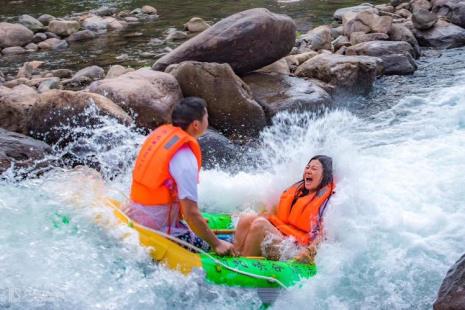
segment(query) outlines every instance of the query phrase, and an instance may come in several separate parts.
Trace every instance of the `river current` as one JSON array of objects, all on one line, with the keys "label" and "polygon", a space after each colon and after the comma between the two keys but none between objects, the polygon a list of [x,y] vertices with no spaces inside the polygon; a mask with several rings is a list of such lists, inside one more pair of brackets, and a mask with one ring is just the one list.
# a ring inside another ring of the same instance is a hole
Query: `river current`
[{"label": "river current", "polygon": [[[240,166],[233,175],[227,168],[202,171],[200,179],[200,205],[204,210],[234,212],[273,205],[284,188],[299,178],[308,159],[318,153],[332,155],[335,166],[337,191],[326,214],[327,240],[323,243],[317,257],[318,275],[281,295],[272,307],[280,309],[430,309],[440,284],[449,267],[465,252],[465,204],[465,48],[446,51],[427,51],[414,75],[401,77],[384,77],[378,80],[371,95],[366,98],[338,98],[338,108],[318,117],[310,114],[279,114],[272,125],[262,133],[256,155],[258,164]],[[85,142],[89,147],[89,152],[100,164],[103,177],[89,168],[55,169],[37,178],[18,180],[8,174],[0,183],[0,308],[19,309],[202,309],[211,308],[234,309],[258,309],[261,303],[255,292],[203,284],[195,274],[188,277],[151,263],[145,250],[137,245],[136,236],[129,234],[127,228],[111,226],[112,215],[96,206],[97,199],[108,195],[121,198],[128,192],[132,162],[143,137],[133,127],[124,127],[107,119]]]}]

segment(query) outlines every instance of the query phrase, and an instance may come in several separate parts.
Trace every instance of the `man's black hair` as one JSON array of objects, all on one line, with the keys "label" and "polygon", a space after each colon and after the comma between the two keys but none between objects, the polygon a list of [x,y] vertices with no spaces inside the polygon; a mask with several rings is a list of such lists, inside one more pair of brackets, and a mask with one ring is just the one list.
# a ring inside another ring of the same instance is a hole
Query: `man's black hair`
[{"label": "man's black hair", "polygon": [[176,104],[173,110],[172,115],[172,124],[175,126],[180,127],[185,131],[191,123],[195,120],[201,121],[204,116],[206,112],[206,103],[204,99],[197,97],[186,97]]}]

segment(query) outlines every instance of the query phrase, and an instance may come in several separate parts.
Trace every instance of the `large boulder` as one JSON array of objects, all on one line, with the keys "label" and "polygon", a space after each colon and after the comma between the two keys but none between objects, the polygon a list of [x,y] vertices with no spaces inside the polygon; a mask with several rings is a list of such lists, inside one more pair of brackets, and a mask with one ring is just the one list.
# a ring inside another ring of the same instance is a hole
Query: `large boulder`
[{"label": "large boulder", "polygon": [[278,74],[253,73],[243,77],[244,82],[249,86],[255,99],[263,108],[268,118],[272,118],[275,114],[282,111],[299,112],[306,111],[317,112],[331,106],[332,102],[331,96],[324,90],[311,81],[289,76]]},{"label": "large boulder", "polygon": [[292,19],[284,15],[274,14],[264,8],[256,8],[237,13],[222,20],[193,38],[185,42],[174,50],[161,58],[153,65],[153,69],[163,71],[168,65],[188,60],[207,62],[228,63],[237,74],[243,74],[266,66],[287,55],[295,44],[296,26]]},{"label": "large boulder", "polygon": [[264,112],[260,105],[254,100],[251,92],[248,86],[236,75],[228,64],[207,63],[187,61],[167,68],[167,72],[171,73],[178,81],[181,87],[184,96],[197,96],[205,99],[207,103],[210,123],[213,127],[230,137],[237,138],[241,138],[241,136],[256,136],[262,128],[266,125],[266,121]]},{"label": "large boulder", "polygon": [[209,128],[204,135],[200,136],[198,140],[201,147],[202,153],[203,168],[207,169],[211,169],[217,167],[224,169],[230,168],[231,164],[235,163],[238,158],[239,151],[237,146],[219,132],[211,128]]},{"label": "large boulder", "polygon": [[449,269],[439,289],[438,295],[436,300],[433,305],[433,310],[445,310],[464,309],[465,301],[465,254]]},{"label": "large boulder", "polygon": [[465,29],[451,23],[449,23],[443,20],[438,20],[434,27],[428,30],[424,31],[416,30],[414,33],[418,41],[421,46],[443,48],[452,48],[459,47],[465,45]]},{"label": "large boulder", "polygon": [[461,0],[432,0],[432,11],[438,15],[447,17],[452,23],[465,28],[465,1]]},{"label": "large boulder", "polygon": [[403,41],[371,41],[369,42],[365,42],[346,48],[346,55],[363,55],[379,57],[383,60],[384,74],[389,75],[402,75],[411,74],[417,70],[417,66],[412,56],[414,56],[414,51],[411,45]]},{"label": "large boulder", "polygon": [[103,96],[96,94],[84,92],[78,92],[62,90],[51,90],[41,94],[35,104],[31,107],[30,112],[31,117],[28,126],[28,130],[33,137],[44,141],[50,144],[58,144],[62,146],[75,139],[82,134],[87,134],[83,131],[78,131],[75,129],[85,127],[90,129],[98,127],[103,122],[102,117],[105,116],[113,118],[122,123],[127,124],[131,124],[131,118],[117,105]]},{"label": "large boulder", "polygon": [[406,27],[406,26],[399,24],[393,24],[390,32],[389,33],[390,40],[395,41],[403,41],[407,42],[413,47],[414,51],[414,55],[413,55],[415,59],[419,58],[421,53],[421,49],[419,45],[417,40],[411,30]]},{"label": "large boulder", "polygon": [[130,113],[135,113],[135,121],[138,126],[151,130],[160,125],[171,121],[171,113],[174,106],[182,97],[182,93],[178,83],[172,75],[166,73],[154,71],[146,68],[144,68],[131,72],[127,73],[115,78],[102,80],[94,82],[90,85],[89,91],[101,94],[109,98],[119,105],[126,111]]},{"label": "large boulder", "polygon": [[27,131],[29,115],[29,111],[33,105],[34,106],[38,99],[39,95],[35,89],[25,85],[21,84],[11,89],[0,85],[0,127],[12,131],[24,134],[28,133]]},{"label": "large boulder", "polygon": [[61,20],[55,19],[49,22],[48,29],[49,31],[63,37],[68,36],[78,31],[80,27],[80,26],[79,22],[72,20]]},{"label": "large boulder", "polygon": [[0,48],[3,47],[22,46],[32,41],[33,37],[33,32],[24,26],[20,24],[13,24],[4,22],[0,22]]},{"label": "large boulder", "polygon": [[44,159],[45,156],[51,152],[51,147],[45,143],[18,133],[13,132],[0,128],[0,175],[2,174],[12,166],[17,169],[20,168],[27,168],[35,166],[38,161]]},{"label": "large boulder", "polygon": [[310,59],[297,68],[295,75],[302,77],[314,78],[333,85],[337,87],[337,89],[347,91],[364,94],[370,91],[377,75],[382,69],[382,61],[380,58],[368,56],[348,56],[332,54],[321,54]]},{"label": "large boulder", "polygon": [[44,29],[44,25],[38,20],[31,16],[26,14],[22,14],[18,19],[19,23],[23,25],[29,29],[34,32]]}]

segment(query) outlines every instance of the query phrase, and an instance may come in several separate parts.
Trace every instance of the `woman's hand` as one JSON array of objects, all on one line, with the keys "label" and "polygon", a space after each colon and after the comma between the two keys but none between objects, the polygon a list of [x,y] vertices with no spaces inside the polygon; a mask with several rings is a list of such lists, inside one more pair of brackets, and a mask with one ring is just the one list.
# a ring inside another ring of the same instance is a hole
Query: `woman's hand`
[{"label": "woman's hand", "polygon": [[294,259],[298,262],[308,264],[314,264],[315,262],[315,258],[317,253],[317,249],[316,246],[312,245],[307,248],[306,248],[297,255]]}]

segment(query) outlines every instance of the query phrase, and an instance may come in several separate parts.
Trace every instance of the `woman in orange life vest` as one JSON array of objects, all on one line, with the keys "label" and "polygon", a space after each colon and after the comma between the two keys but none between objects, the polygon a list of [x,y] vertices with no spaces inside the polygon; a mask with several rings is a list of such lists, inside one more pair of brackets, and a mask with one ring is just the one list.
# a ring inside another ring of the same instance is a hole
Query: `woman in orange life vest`
[{"label": "woman in orange life vest", "polygon": [[[322,218],[329,199],[335,188],[332,173],[332,158],[322,155],[317,155],[312,158],[305,167],[302,180],[296,183],[283,192],[278,205],[272,214],[248,214],[241,217],[237,226],[234,244],[236,252],[242,256],[265,256],[270,259],[280,259],[280,243],[287,237],[293,237],[298,244],[302,247],[295,259],[302,262],[312,262],[316,252],[316,247],[322,236]],[[264,240],[272,240],[268,245]]]},{"label": "woman in orange life vest", "polygon": [[[125,210],[128,216],[138,223],[156,230],[162,231],[194,245],[206,251],[213,249],[218,255],[234,254],[233,246],[228,242],[218,239],[208,227],[199,210],[197,203],[197,192],[198,174],[201,167],[201,151],[197,140],[206,130],[208,126],[208,115],[205,101],[197,97],[186,97],[176,104],[172,113],[172,124],[162,125],[151,132],[144,142],[136,160],[131,187],[131,200]],[[187,221],[188,228],[181,220]]]}]

